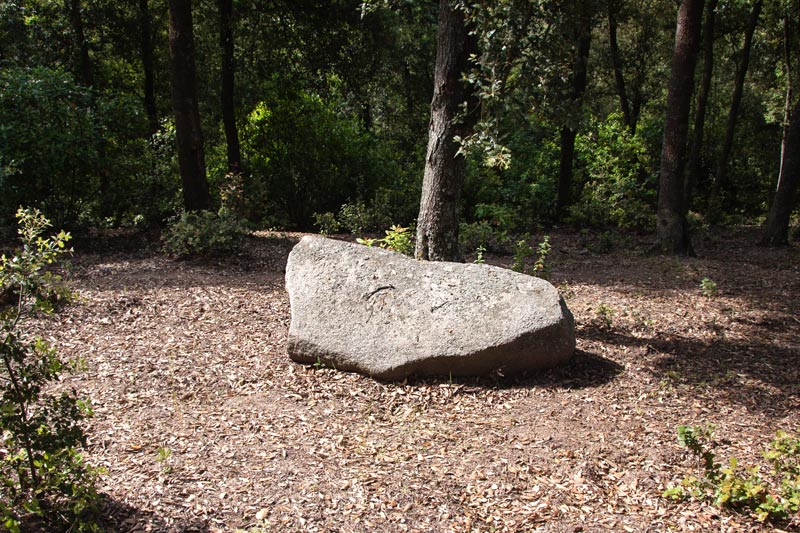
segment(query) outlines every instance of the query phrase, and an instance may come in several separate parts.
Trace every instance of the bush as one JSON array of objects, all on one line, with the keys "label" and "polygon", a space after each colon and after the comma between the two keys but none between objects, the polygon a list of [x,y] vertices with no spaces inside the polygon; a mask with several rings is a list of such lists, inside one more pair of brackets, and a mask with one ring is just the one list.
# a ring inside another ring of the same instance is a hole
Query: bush
[{"label": "bush", "polygon": [[591,133],[576,138],[576,152],[586,175],[585,184],[578,200],[571,210],[572,221],[581,225],[602,226],[609,225],[618,227],[639,229],[653,227],[656,193],[656,181],[649,171],[650,162],[644,140],[630,132],[623,124],[618,114],[611,114],[605,122],[597,124]]},{"label": "bush", "polygon": [[63,232],[49,238],[41,237],[50,224],[37,210],[20,210],[17,215],[23,248],[11,257],[2,256],[0,263],[0,287],[6,304],[1,308],[3,341],[0,345],[3,387],[0,402],[0,426],[3,450],[0,456],[0,524],[12,532],[36,530],[59,531],[94,531],[99,529],[93,518],[99,500],[94,485],[97,471],[84,463],[78,449],[87,443],[80,421],[91,414],[87,403],[78,399],[74,391],[59,394],[49,391],[48,385],[56,381],[67,366],[43,339],[26,340],[20,329],[26,318],[34,311],[52,312],[54,296],[66,293],[59,278],[45,269],[66,252],[70,235]]},{"label": "bush", "polygon": [[103,96],[77,84],[69,74],[53,69],[40,67],[35,69],[7,68],[0,69],[0,169],[0,183],[3,193],[0,203],[0,219],[10,221],[18,205],[31,205],[40,209],[60,227],[75,227],[122,210],[132,194],[141,189],[130,177],[141,173],[145,144],[140,138],[145,123],[138,102],[131,98]]},{"label": "bush", "polygon": [[462,250],[475,250],[480,247],[487,251],[502,253],[506,252],[509,246],[510,238],[506,232],[497,230],[488,221],[480,221],[471,223],[461,223],[459,226],[459,237],[460,245]]},{"label": "bush", "polygon": [[163,250],[168,254],[178,258],[185,258],[193,256],[210,256],[228,254],[239,250],[246,231],[239,220],[228,214],[218,214],[208,211],[201,212],[185,212],[173,223],[169,226],[164,237]]},{"label": "bush", "polygon": [[742,468],[735,457],[730,457],[726,467],[717,462],[714,450],[713,427],[678,426],[678,441],[700,460],[702,471],[699,476],[686,476],[678,486],[669,485],[662,495],[675,499],[688,498],[708,500],[721,507],[752,512],[759,521],[786,519],[800,512],[800,439],[779,430],[763,455],[771,467],[767,476],[763,475],[761,467],[757,465],[749,468]]},{"label": "bush", "polygon": [[388,215],[387,207],[378,205],[368,206],[361,202],[343,204],[340,209],[338,219],[341,227],[348,229],[353,235],[376,230],[390,224],[391,220]]},{"label": "bush", "polygon": [[[396,189],[406,193],[409,186],[390,144],[380,142],[371,134],[363,130],[357,117],[343,114],[337,111],[338,101],[326,102],[317,95],[306,92],[270,88],[267,99],[255,105],[249,114],[242,130],[242,148],[247,160],[245,165],[250,171],[245,180],[245,196],[248,202],[247,219],[259,223],[266,214],[279,225],[303,228],[312,227],[314,213],[336,212],[344,204],[359,206],[376,197],[382,187],[381,198],[407,199],[408,194],[395,194]],[[386,227],[386,219],[370,228],[349,226],[347,221],[338,220],[354,232]],[[401,209],[393,205],[383,214],[393,216]],[[358,192],[358,198],[352,199],[353,190]],[[371,207],[381,204],[373,200]]]},{"label": "bush", "polygon": [[357,242],[370,247],[377,243],[383,248],[410,256],[414,254],[415,243],[414,234],[412,228],[398,226],[393,224],[389,229],[385,231],[385,237],[380,239],[366,238],[356,238]]}]

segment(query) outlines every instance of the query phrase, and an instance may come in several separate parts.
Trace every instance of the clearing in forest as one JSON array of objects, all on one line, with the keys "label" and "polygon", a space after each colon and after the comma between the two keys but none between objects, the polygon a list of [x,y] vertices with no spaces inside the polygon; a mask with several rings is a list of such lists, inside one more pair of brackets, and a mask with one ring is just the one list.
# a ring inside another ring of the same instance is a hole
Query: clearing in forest
[{"label": "clearing in forest", "polygon": [[[610,252],[599,253],[592,233],[553,232],[550,279],[562,292],[577,321],[578,349],[572,365],[520,379],[421,380],[390,383],[289,361],[284,344],[290,317],[284,282],[284,263],[297,235],[251,237],[246,255],[218,261],[173,261],[155,252],[110,247],[75,254],[71,278],[81,301],[36,324],[63,356],[84,356],[89,370],[64,379],[94,403],[88,459],[107,470],[98,488],[109,497],[110,531],[275,531],[452,532],[487,531],[741,531],[769,529],[750,518],[698,502],[674,502],[660,496],[667,485],[697,472],[696,461],[676,441],[676,426],[713,424],[722,460],[733,455],[746,465],[761,461],[761,451],[778,429],[800,433],[800,257],[795,249],[764,249],[754,246],[755,232],[736,229],[717,239],[695,239],[699,259],[645,257],[646,240],[625,235],[612,240]],[[508,266],[512,258],[491,255],[487,261]]]}]

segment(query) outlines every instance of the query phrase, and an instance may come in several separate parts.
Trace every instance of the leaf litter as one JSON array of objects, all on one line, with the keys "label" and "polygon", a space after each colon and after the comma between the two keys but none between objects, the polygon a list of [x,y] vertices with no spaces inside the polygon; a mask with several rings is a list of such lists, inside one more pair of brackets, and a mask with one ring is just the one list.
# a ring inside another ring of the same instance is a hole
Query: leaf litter
[{"label": "leaf litter", "polygon": [[[37,329],[66,356],[84,358],[87,369],[62,380],[93,402],[88,460],[105,469],[99,489],[105,496],[109,531],[221,532],[236,531],[373,532],[780,531],[770,525],[696,501],[675,502],[661,497],[661,491],[697,469],[693,459],[676,442],[677,425],[712,424],[726,454],[753,465],[777,429],[798,434],[800,398],[800,259],[796,251],[755,248],[755,234],[745,229],[696,243],[700,259],[647,258],[643,238],[629,237],[607,254],[589,253],[592,235],[563,230],[552,233],[551,280],[560,289],[577,320],[578,351],[570,365],[519,378],[431,379],[386,383],[332,369],[293,364],[284,353],[290,310],[283,279],[286,257],[299,234],[255,234],[243,255],[216,260],[173,261],[149,250],[107,248],[75,255],[70,276],[80,302],[38,322]],[[705,297],[698,284],[706,276],[718,283],[719,295]],[[508,266],[512,258],[492,255],[487,262]]]}]

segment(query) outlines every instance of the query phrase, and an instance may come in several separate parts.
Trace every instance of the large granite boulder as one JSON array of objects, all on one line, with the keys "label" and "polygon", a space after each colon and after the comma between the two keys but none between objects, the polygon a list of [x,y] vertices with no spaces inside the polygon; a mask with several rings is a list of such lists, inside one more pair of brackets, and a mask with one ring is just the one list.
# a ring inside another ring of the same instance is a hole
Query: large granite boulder
[{"label": "large granite boulder", "polygon": [[286,271],[286,283],[291,305],[291,322],[286,351],[293,360],[306,363],[322,363],[342,370],[359,372],[377,378],[391,380],[413,375],[465,376],[483,375],[499,370],[505,375],[554,366],[570,358],[575,348],[574,319],[555,288],[547,281],[490,265],[418,261],[394,252],[315,236],[305,236],[290,253]]}]

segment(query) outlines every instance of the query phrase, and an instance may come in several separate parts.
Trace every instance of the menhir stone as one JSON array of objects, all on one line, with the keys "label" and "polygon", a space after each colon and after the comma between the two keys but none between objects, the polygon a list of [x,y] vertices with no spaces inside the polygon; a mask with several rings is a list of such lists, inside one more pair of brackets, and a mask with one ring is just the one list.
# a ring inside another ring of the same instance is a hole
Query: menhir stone
[{"label": "menhir stone", "polygon": [[490,265],[418,261],[394,252],[315,236],[305,236],[290,253],[286,271],[286,283],[291,305],[291,323],[286,351],[293,360],[306,363],[318,363],[387,380],[401,379],[410,375],[477,376],[498,371],[505,375],[554,366],[569,359],[575,348],[574,319],[556,289],[547,281]]}]

